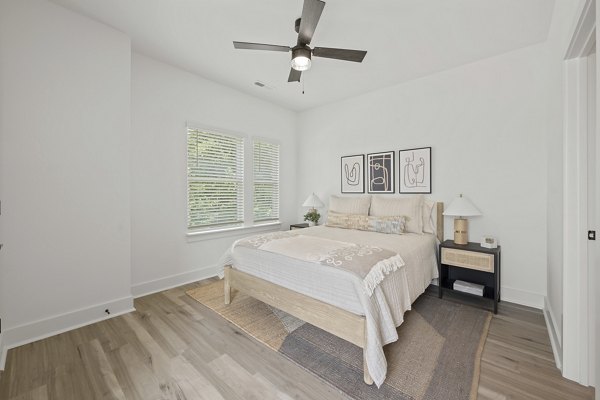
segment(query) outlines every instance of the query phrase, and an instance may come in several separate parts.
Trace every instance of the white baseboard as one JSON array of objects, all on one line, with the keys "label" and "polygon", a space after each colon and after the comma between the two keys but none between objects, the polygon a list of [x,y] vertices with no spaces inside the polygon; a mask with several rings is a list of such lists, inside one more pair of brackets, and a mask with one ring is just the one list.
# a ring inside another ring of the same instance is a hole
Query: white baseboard
[{"label": "white baseboard", "polygon": [[0,333],[0,370],[4,370],[4,368],[6,361],[7,352],[3,345],[2,333]]},{"label": "white baseboard", "polygon": [[[133,297],[129,296],[123,298],[79,309],[29,323],[7,329],[2,334],[3,351],[0,357],[0,370],[4,369],[6,358],[6,354],[8,350],[62,333],[104,320],[134,311],[133,302]],[[106,309],[110,310],[110,315],[104,313]]]},{"label": "white baseboard", "polygon": [[[0,334],[0,370],[4,369],[8,350],[39,340],[104,320],[134,311],[133,302],[133,297],[139,297],[215,276],[218,272],[218,266],[210,266],[196,270],[142,283],[132,286],[132,296],[76,310],[7,329]],[[106,316],[105,309],[110,309],[111,314]]]},{"label": "white baseboard", "polygon": [[132,294],[134,298],[145,296],[154,293],[169,289],[183,285],[201,280],[216,276],[218,272],[218,266],[214,265],[187,272],[165,277],[150,281],[143,282],[132,286]]},{"label": "white baseboard", "polygon": [[544,297],[544,306],[543,311],[550,339],[551,345],[553,352],[557,368],[562,371],[562,343],[561,332],[557,324],[557,320],[550,304],[547,297]]},{"label": "white baseboard", "polygon": [[544,295],[513,288],[502,286],[500,296],[501,294],[501,300],[531,307],[539,309],[543,309],[544,305]]}]

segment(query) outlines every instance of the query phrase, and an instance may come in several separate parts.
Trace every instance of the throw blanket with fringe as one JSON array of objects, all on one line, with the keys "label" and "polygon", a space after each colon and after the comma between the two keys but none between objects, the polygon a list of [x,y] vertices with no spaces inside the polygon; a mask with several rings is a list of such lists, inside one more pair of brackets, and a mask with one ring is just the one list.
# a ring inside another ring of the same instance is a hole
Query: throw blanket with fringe
[{"label": "throw blanket with fringe", "polygon": [[245,247],[257,249],[283,255],[289,257],[349,271],[357,276],[362,280],[365,292],[370,297],[375,289],[384,279],[386,275],[406,265],[400,255],[389,250],[374,246],[344,242],[312,236],[308,236],[293,232],[275,232],[267,234],[255,236],[237,241],[233,247]]}]

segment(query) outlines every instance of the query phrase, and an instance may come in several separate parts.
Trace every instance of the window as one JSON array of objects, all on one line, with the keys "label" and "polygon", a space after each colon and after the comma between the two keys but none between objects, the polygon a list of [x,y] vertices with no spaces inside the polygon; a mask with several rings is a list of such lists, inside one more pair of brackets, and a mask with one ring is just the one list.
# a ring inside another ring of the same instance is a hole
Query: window
[{"label": "window", "polygon": [[253,169],[254,175],[253,206],[253,222],[260,222],[275,221],[279,219],[279,145],[260,140],[254,140],[253,145]]},{"label": "window", "polygon": [[205,229],[229,226],[242,226],[244,221],[244,138],[236,136],[188,128],[187,153],[188,199],[188,230]]}]

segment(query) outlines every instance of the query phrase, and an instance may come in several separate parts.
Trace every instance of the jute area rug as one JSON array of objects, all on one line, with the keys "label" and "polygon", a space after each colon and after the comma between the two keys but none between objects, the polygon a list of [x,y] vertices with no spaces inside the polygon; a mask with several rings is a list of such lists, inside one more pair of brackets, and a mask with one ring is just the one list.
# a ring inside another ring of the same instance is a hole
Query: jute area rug
[{"label": "jute area rug", "polygon": [[399,340],[384,347],[389,368],[387,378],[379,389],[374,385],[370,386],[363,383],[362,349],[348,342],[239,292],[233,290],[231,305],[225,305],[223,301],[223,282],[219,281],[188,291],[188,295],[217,313],[263,344],[280,353],[356,400],[386,399],[415,400],[476,400],[481,355],[492,314],[487,311],[438,299],[432,296],[422,295],[405,315],[405,322],[398,328]]}]

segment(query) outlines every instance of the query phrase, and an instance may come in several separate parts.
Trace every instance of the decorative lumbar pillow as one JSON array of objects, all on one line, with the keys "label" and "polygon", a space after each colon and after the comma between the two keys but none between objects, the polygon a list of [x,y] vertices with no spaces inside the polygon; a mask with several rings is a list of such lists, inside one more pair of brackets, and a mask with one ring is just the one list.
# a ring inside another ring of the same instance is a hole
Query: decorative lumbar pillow
[{"label": "decorative lumbar pillow", "polygon": [[371,201],[371,206],[369,215],[378,217],[397,216],[401,215],[406,217],[406,232],[422,234],[423,232],[423,196],[421,195],[416,196],[396,198],[386,198],[379,196],[374,196]]},{"label": "decorative lumbar pillow", "polygon": [[329,201],[329,210],[334,212],[346,214],[368,215],[371,201],[371,196],[361,196],[343,197],[332,195]]},{"label": "decorative lumbar pillow", "polygon": [[368,217],[369,216],[365,215],[342,213],[335,212],[330,210],[327,217],[327,221],[325,225],[330,227],[334,227],[348,229],[368,230]]},{"label": "decorative lumbar pillow", "polygon": [[371,216],[352,214],[338,213],[330,211],[325,226],[349,229],[353,229],[369,231],[392,234],[401,234],[405,233],[406,221],[406,217],[402,216],[375,217]]},{"label": "decorative lumbar pillow", "polygon": [[435,207],[435,202],[429,199],[425,198],[423,202],[422,212],[423,222],[423,232],[433,234],[435,233],[435,226],[433,216],[433,211]]},{"label": "decorative lumbar pillow", "polygon": [[406,231],[406,220],[407,220],[405,216],[399,216],[377,217],[369,216],[369,230],[372,231],[389,234],[404,234]]}]

